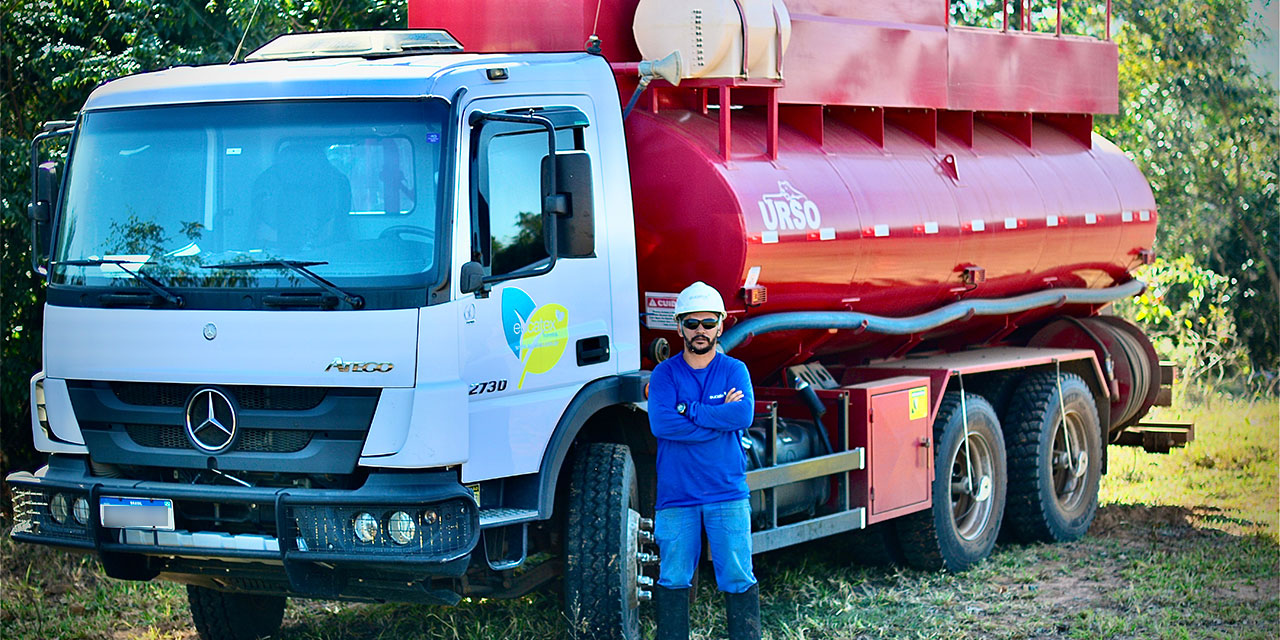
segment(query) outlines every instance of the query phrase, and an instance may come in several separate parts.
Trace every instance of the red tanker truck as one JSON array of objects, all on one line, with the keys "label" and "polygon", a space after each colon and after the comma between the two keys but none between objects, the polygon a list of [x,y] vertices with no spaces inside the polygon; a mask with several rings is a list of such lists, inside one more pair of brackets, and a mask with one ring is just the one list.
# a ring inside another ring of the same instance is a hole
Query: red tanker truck
[{"label": "red tanker truck", "polygon": [[[1152,260],[1157,211],[1149,184],[1123,152],[1092,132],[1092,114],[1117,111],[1117,45],[1105,39],[1019,28],[985,29],[951,25],[948,2],[797,0],[410,0],[409,30],[284,35],[233,65],[170,69],[123,78],[95,90],[74,122],[50,123],[33,145],[35,267],[49,278],[43,370],[32,378],[33,434],[49,465],[9,476],[17,502],[14,539],[98,554],[111,577],[186,583],[196,627],[206,640],[251,638],[278,629],[286,597],[455,604],[462,596],[515,597],[562,576],[569,629],[576,637],[639,638],[638,608],[651,594],[655,443],[647,427],[647,372],[678,348],[673,311],[677,292],[697,278],[718,289],[729,308],[722,348],[747,363],[756,383],[756,423],[744,436],[756,553],[828,536],[863,558],[958,572],[988,557],[1001,533],[1020,541],[1076,540],[1092,524],[1109,442],[1168,449],[1190,433],[1138,422],[1167,395],[1170,375],[1138,328],[1105,312],[1109,304],[1144,290],[1131,271]],[[67,167],[39,161],[45,140],[72,135]]]}]

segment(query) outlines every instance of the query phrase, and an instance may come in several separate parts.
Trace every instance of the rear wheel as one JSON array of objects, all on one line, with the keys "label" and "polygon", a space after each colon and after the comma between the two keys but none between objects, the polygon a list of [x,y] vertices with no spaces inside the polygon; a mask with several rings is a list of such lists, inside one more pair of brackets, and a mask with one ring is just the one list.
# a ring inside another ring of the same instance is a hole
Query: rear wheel
[{"label": "rear wheel", "polygon": [[1096,514],[1101,466],[1101,429],[1093,395],[1084,380],[1073,374],[1061,374],[1061,397],[1055,373],[1040,373],[1027,378],[1015,394],[1007,415],[1006,434],[1009,456],[1009,491],[1007,529],[1015,539],[1023,541],[1068,541],[1078,539],[1086,533]]},{"label": "rear wheel", "polygon": [[261,595],[225,592],[188,584],[187,593],[193,622],[202,640],[257,640],[275,635],[281,628],[286,599],[282,596]]},{"label": "rear wheel", "polygon": [[639,500],[636,469],[628,447],[620,444],[594,443],[582,445],[577,452],[571,469],[565,543],[565,611],[573,638],[585,639],[636,640],[640,637],[637,593],[639,538]]},{"label": "rear wheel", "polygon": [[995,544],[1004,510],[1007,479],[1004,440],[996,414],[988,402],[977,394],[965,394],[963,409],[959,392],[945,394],[934,424],[935,464],[931,509],[907,515],[895,521],[903,554],[908,564],[919,569],[961,571],[987,557]]}]

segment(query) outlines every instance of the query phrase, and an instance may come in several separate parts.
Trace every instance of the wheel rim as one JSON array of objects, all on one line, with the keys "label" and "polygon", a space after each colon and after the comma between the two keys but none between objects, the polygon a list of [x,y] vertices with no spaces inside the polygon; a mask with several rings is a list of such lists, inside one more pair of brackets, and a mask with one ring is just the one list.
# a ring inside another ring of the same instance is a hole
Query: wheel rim
[{"label": "wheel rim", "polygon": [[980,433],[971,430],[968,434],[968,452],[963,440],[957,448],[951,464],[951,511],[954,528],[958,535],[965,540],[974,540],[986,531],[992,510],[994,492],[992,486],[995,470],[994,456],[989,441]]},{"label": "wheel rim", "polygon": [[[1062,421],[1055,426],[1050,461],[1056,503],[1065,511],[1073,511],[1080,506],[1087,492],[1086,487],[1091,463],[1086,448],[1085,419],[1078,411],[1066,411],[1065,426]],[[1068,441],[1071,447],[1068,452]]]}]

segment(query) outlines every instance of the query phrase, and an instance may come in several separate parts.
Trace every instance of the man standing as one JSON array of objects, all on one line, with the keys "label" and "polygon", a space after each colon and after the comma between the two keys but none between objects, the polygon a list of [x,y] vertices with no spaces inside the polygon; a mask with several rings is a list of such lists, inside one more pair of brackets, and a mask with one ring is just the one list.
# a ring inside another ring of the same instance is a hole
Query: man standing
[{"label": "man standing", "polygon": [[684,346],[680,357],[672,357],[656,366],[650,380],[648,405],[651,429],[658,442],[655,536],[660,552],[660,575],[656,590],[659,640],[685,640],[689,634],[689,591],[701,550],[702,531],[706,532],[719,590],[724,591],[730,640],[757,640],[760,636],[759,595],[752,567],[749,494],[745,476],[745,457],[740,438],[754,419],[754,395],[745,364],[716,350],[726,312],[720,293],[705,283],[695,282],[678,295],[675,313]]}]

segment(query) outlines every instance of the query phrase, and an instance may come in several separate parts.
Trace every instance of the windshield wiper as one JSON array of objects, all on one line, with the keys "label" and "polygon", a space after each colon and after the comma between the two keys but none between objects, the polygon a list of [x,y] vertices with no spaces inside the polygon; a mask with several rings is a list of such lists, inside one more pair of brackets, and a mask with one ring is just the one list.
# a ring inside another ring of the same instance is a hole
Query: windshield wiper
[{"label": "windshield wiper", "polygon": [[201,266],[206,269],[253,270],[269,268],[283,268],[295,271],[332,294],[347,302],[354,309],[360,309],[364,307],[364,300],[361,296],[349,294],[327,280],[311,271],[308,267],[329,264],[325,261],[310,261],[282,260],[265,260],[221,263]]},{"label": "windshield wiper", "polygon": [[92,258],[88,259],[65,260],[56,262],[53,264],[68,266],[90,267],[110,264],[116,266],[130,276],[143,284],[154,293],[171,304],[180,308],[184,306],[184,302],[182,298],[166,289],[156,278],[142,271],[140,266],[137,271],[129,269],[126,265],[141,264],[133,260]]}]

